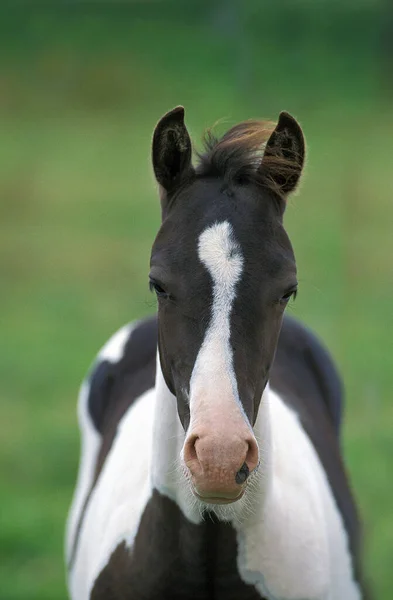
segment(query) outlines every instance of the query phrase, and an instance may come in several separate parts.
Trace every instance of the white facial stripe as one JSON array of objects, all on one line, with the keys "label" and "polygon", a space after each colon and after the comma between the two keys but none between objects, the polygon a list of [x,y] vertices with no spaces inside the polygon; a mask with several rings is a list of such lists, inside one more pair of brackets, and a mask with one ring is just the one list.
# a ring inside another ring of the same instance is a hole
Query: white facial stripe
[{"label": "white facial stripe", "polygon": [[241,277],[244,262],[239,245],[234,238],[232,227],[227,220],[207,228],[200,236],[198,246],[198,254],[201,261],[210,273],[213,284],[213,299],[211,320],[203,343],[197,357],[192,374],[190,384],[190,397],[191,419],[193,405],[200,395],[213,394],[216,401],[226,401],[232,397],[241,408],[233,365],[232,350],[230,346],[230,317],[236,292],[236,286]]}]

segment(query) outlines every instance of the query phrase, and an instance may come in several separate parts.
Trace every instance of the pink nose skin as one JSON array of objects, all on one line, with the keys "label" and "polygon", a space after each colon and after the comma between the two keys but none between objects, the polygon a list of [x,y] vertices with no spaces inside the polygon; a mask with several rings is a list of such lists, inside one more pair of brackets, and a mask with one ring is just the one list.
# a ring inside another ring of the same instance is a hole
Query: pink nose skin
[{"label": "pink nose skin", "polygon": [[218,431],[213,430],[207,431],[197,431],[190,433],[185,442],[183,453],[183,459],[190,472],[195,495],[206,502],[218,504],[230,503],[240,499],[244,492],[248,475],[258,466],[259,460],[258,445],[251,431],[247,428],[244,432]]}]

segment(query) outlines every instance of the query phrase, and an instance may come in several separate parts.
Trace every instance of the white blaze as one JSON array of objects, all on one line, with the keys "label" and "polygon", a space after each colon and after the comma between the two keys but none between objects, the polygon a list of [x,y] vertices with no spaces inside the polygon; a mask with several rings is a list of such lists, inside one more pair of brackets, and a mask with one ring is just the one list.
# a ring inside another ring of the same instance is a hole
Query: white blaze
[{"label": "white blaze", "polygon": [[213,225],[203,231],[199,238],[198,249],[198,257],[207,269],[213,282],[211,318],[204,340],[197,357],[191,377],[190,386],[190,399],[191,421],[195,415],[202,407],[203,400],[208,396],[218,402],[222,401],[235,400],[241,409],[241,405],[238,395],[237,384],[233,366],[233,355],[230,343],[230,317],[236,292],[236,286],[241,277],[244,263],[239,244],[235,240],[231,224],[227,220]]}]

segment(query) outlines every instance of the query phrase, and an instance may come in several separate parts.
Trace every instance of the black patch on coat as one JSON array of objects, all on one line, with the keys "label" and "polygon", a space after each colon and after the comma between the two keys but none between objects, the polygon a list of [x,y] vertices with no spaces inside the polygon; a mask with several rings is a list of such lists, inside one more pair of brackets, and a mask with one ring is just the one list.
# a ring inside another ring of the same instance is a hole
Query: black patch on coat
[{"label": "black patch on coat", "polygon": [[89,600],[264,600],[254,587],[245,583],[239,576],[237,565],[237,549],[236,532],[230,524],[218,521],[214,515],[206,515],[206,520],[196,526],[186,519],[175,502],[155,490],[144,511],[132,550],[128,549],[124,542],[119,544],[95,582],[91,595]]},{"label": "black patch on coat", "polygon": [[88,410],[94,426],[99,433],[102,433],[102,428],[108,403],[111,396],[113,381],[113,369],[114,365],[110,362],[105,360],[95,365],[95,367],[90,378],[90,387],[88,399]]}]

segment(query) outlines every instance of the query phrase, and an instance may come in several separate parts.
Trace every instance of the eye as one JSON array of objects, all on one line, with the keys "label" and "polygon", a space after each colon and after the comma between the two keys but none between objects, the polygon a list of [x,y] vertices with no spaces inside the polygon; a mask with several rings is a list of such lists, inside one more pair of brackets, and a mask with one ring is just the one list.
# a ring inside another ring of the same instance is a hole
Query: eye
[{"label": "eye", "polygon": [[294,287],[285,294],[280,298],[280,303],[283,304],[287,304],[291,298],[292,297],[295,299],[297,295],[297,287]]},{"label": "eye", "polygon": [[170,296],[169,295],[161,285],[157,282],[153,280],[149,280],[149,285],[150,291],[154,291],[156,293],[157,297],[167,298]]}]

